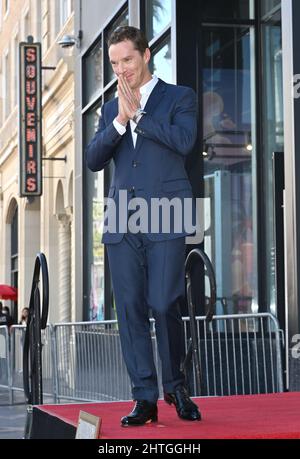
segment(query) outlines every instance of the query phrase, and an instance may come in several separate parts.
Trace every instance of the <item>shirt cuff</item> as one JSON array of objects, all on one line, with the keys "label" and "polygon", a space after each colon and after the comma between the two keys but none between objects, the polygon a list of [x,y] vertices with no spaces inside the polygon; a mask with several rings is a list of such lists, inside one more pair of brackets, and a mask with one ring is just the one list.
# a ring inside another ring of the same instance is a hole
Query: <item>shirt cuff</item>
[{"label": "shirt cuff", "polygon": [[116,117],[113,121],[113,124],[115,128],[118,132],[120,135],[124,135],[126,132],[126,127],[117,121]]}]

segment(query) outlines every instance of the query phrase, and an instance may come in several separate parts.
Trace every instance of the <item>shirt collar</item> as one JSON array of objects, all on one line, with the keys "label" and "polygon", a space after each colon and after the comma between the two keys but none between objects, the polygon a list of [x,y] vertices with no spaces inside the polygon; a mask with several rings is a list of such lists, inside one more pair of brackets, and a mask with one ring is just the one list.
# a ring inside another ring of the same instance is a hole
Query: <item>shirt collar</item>
[{"label": "shirt collar", "polygon": [[152,75],[152,79],[142,86],[140,88],[140,94],[143,95],[148,95],[151,93],[158,81],[158,77],[156,75]]}]

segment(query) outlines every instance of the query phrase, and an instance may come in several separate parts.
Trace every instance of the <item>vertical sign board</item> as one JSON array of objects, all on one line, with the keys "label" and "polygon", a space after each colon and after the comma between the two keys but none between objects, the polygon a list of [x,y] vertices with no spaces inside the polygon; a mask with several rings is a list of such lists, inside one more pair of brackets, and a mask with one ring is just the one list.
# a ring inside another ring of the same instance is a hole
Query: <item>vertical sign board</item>
[{"label": "vertical sign board", "polygon": [[42,193],[42,118],[41,95],[41,43],[34,43],[32,37],[28,37],[28,42],[24,42],[20,43],[19,54],[20,62],[19,66],[20,72],[19,120],[19,162],[20,166],[19,181],[19,193],[21,197],[40,196]]}]

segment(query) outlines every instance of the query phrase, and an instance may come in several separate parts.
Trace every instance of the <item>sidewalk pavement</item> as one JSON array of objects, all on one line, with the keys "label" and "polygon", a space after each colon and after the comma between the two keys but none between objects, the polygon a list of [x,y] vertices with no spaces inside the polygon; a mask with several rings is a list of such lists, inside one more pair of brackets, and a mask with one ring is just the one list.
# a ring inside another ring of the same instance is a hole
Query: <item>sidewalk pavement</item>
[{"label": "sidewalk pavement", "polygon": [[8,390],[0,388],[0,439],[22,439],[24,435],[24,430],[26,418],[26,405],[23,392],[14,392],[14,398],[12,406],[9,401],[9,397]]},{"label": "sidewalk pavement", "polygon": [[[8,389],[0,388],[0,439],[23,439],[27,415],[27,406],[25,402],[23,391],[13,391],[13,403],[10,404]],[[44,396],[43,398],[45,404],[53,404],[55,400],[50,396]],[[76,401],[61,399],[61,403],[76,403]]]}]

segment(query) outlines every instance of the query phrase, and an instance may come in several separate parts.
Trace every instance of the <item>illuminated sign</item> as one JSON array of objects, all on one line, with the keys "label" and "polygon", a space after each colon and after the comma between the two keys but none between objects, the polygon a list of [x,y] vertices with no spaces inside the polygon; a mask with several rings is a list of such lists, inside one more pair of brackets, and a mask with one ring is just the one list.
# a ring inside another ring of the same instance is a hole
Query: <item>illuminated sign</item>
[{"label": "illuminated sign", "polygon": [[28,42],[23,42],[19,44],[20,70],[19,124],[19,158],[20,164],[19,185],[19,193],[21,197],[32,196],[40,196],[42,193],[42,118],[41,95],[41,47],[40,43],[34,43],[32,37],[28,37]]}]

